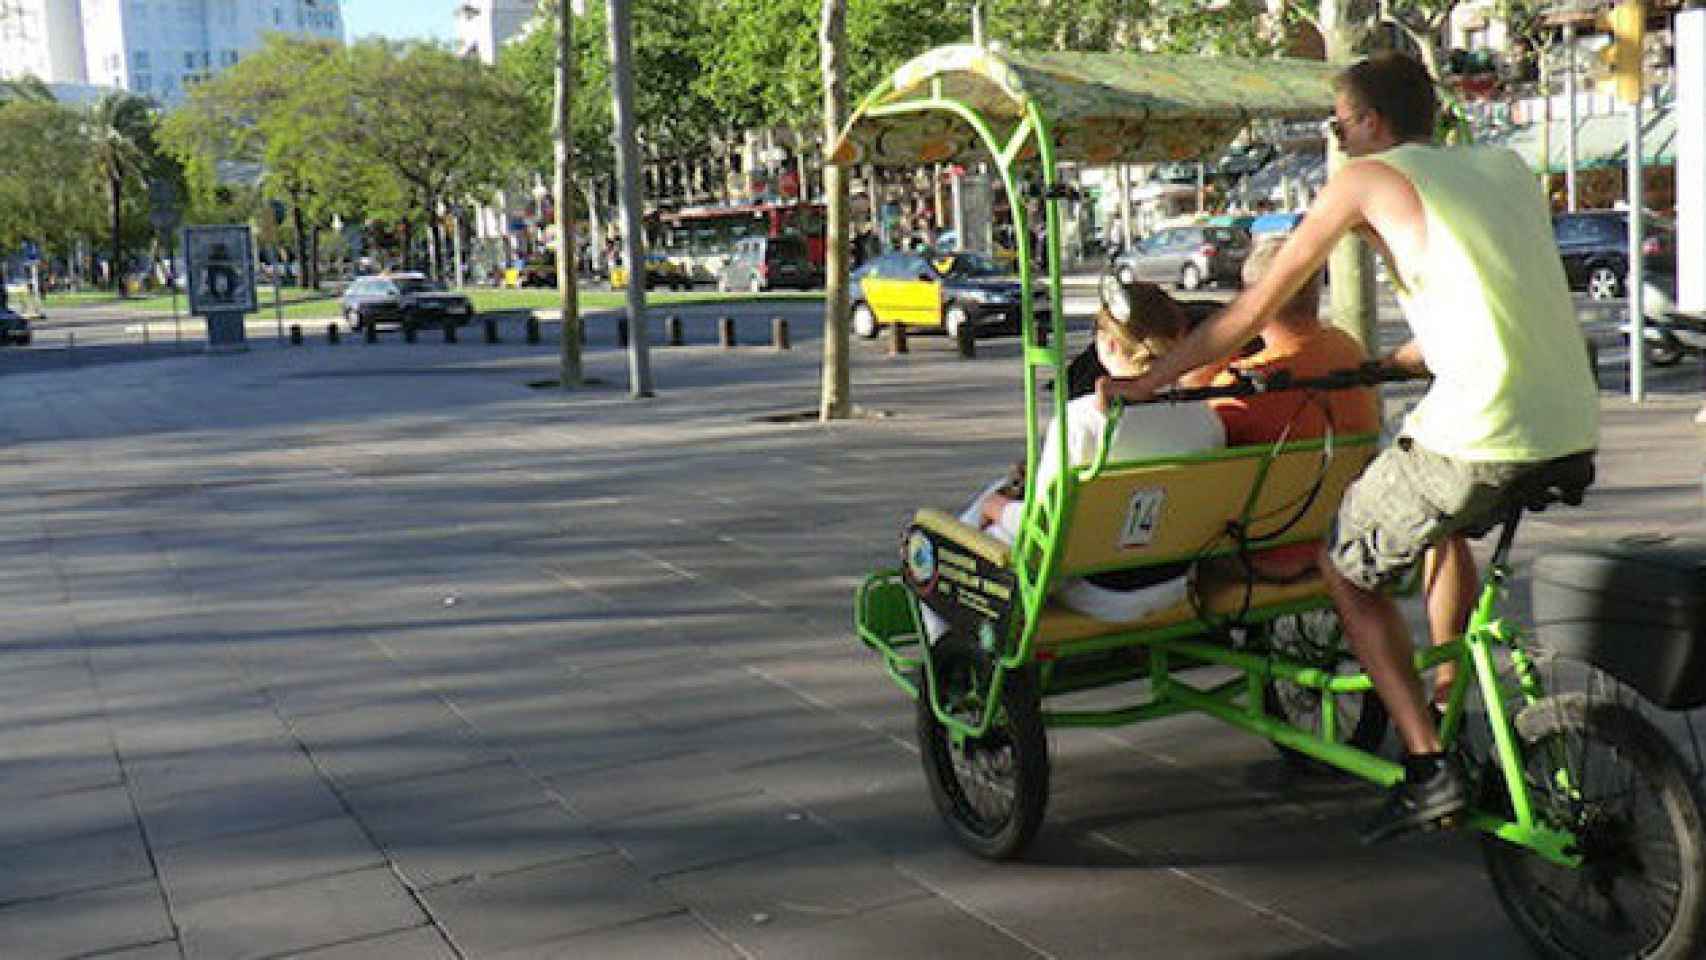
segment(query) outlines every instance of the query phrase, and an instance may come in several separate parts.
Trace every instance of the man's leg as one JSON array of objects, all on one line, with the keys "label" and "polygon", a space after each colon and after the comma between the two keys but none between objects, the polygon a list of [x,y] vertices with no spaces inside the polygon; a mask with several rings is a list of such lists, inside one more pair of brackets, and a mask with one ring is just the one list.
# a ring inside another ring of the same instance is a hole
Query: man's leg
[{"label": "man's leg", "polygon": [[[1431,641],[1436,647],[1460,639],[1466,629],[1477,592],[1477,576],[1475,562],[1465,537],[1454,534],[1428,551],[1424,568],[1424,585]],[[1457,674],[1457,663],[1449,662],[1438,666],[1431,699],[1443,709]]]},{"label": "man's leg", "polygon": [[1414,755],[1438,754],[1442,749],[1437,729],[1428,713],[1414,664],[1414,650],[1407,627],[1392,597],[1363,588],[1340,574],[1324,547],[1320,560],[1322,576],[1336,607],[1347,642],[1367,673],[1399,732],[1407,753]]}]

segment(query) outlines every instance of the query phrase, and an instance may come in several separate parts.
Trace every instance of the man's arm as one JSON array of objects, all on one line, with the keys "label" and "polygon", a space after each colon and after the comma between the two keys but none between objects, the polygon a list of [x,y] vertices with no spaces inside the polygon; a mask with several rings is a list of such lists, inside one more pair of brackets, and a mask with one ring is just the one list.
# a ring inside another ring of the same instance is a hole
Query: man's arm
[{"label": "man's arm", "polygon": [[1102,378],[1096,387],[1103,406],[1111,397],[1139,403],[1192,369],[1231,357],[1312,274],[1323,267],[1335,243],[1350,230],[1365,222],[1363,205],[1370,188],[1384,166],[1355,160],[1330,180],[1297,229],[1284,244],[1264,277],[1155,362],[1144,375],[1134,378]]}]

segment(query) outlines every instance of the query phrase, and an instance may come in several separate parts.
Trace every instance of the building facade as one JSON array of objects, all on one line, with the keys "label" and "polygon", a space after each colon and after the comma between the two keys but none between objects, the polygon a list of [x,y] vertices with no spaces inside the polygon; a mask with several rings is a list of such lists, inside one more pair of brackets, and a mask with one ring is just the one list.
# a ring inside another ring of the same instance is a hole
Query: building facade
[{"label": "building facade", "polygon": [[181,100],[186,87],[236,63],[246,53],[259,47],[267,33],[275,31],[342,42],[344,30],[338,0],[0,0],[0,12],[9,7],[27,12],[10,18],[0,13],[0,78],[33,75],[49,81],[82,82],[125,89],[171,105]]},{"label": "building facade", "polygon": [[489,65],[495,63],[499,49],[503,43],[520,35],[527,24],[537,13],[537,4],[532,0],[470,0],[456,7],[457,51],[462,57],[475,57]]}]

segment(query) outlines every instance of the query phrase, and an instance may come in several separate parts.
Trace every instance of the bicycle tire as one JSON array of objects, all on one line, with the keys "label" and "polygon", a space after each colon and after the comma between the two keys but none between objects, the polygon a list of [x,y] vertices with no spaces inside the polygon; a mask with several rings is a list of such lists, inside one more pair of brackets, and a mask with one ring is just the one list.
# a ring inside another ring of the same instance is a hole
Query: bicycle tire
[{"label": "bicycle tire", "polygon": [[[937,719],[931,707],[928,690],[921,685],[917,706],[917,731],[925,773],[933,801],[958,842],[978,856],[992,860],[1007,860],[1018,854],[1035,835],[1043,819],[1048,799],[1050,771],[1039,693],[1029,670],[1010,670],[1004,675],[1001,702],[989,732],[975,741],[967,740],[958,758],[949,732]],[[937,679],[953,714],[969,720],[982,710],[982,701],[970,693],[971,678],[977,674],[975,658],[963,652],[937,651]],[[979,809],[1003,791],[1011,801],[1003,811]],[[967,782],[977,776],[986,782]]]},{"label": "bicycle tire", "polygon": [[[1267,624],[1269,648],[1323,669],[1336,670],[1344,664],[1360,670],[1356,660],[1345,647],[1337,614],[1329,608],[1281,617]],[[1370,690],[1360,695],[1337,695],[1339,743],[1369,752],[1377,752],[1385,741],[1390,725],[1388,712],[1377,694]],[[1264,683],[1264,706],[1269,714],[1305,731],[1319,731],[1321,698],[1320,692],[1274,678]],[[1287,764],[1303,773],[1343,772],[1295,749],[1276,744],[1275,748]],[[1294,625],[1300,637],[1289,641],[1284,633]]]},{"label": "bicycle tire", "polygon": [[[1524,709],[1515,720],[1536,815],[1576,830],[1585,862],[1579,870],[1552,865],[1518,846],[1485,834],[1481,841],[1486,868],[1503,908],[1526,940],[1543,956],[1565,958],[1635,957],[1668,960],[1698,956],[1706,933],[1706,849],[1699,796],[1686,768],[1664,736],[1635,710],[1615,702],[1575,693],[1547,698]],[[1561,783],[1554,759],[1561,756],[1570,776]],[[1608,778],[1616,792],[1600,797]],[[1494,775],[1485,793],[1503,785]],[[1648,838],[1642,827],[1657,831]]]}]

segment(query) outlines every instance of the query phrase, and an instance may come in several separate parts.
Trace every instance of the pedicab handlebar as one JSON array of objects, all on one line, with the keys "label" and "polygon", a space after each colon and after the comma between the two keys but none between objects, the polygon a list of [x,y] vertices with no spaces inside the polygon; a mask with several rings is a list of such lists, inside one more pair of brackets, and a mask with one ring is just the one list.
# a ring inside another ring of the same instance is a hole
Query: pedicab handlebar
[{"label": "pedicab handlebar", "polygon": [[1406,382],[1430,379],[1429,377],[1375,362],[1368,362],[1357,367],[1338,369],[1316,377],[1299,377],[1286,370],[1267,372],[1231,370],[1236,379],[1233,383],[1202,387],[1177,388],[1155,392],[1145,403],[1178,403],[1220,398],[1232,398],[1287,391],[1327,391],[1371,387],[1386,383]]}]

